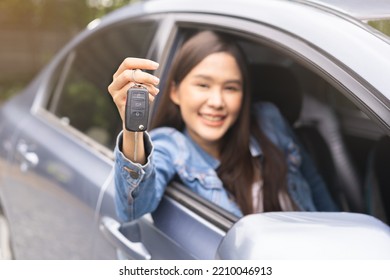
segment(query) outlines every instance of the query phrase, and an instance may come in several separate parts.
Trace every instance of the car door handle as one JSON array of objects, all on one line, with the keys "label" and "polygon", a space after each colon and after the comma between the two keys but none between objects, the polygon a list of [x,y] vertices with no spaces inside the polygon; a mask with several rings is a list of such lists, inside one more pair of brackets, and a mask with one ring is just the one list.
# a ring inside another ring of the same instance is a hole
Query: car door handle
[{"label": "car door handle", "polygon": [[[151,260],[151,255],[144,246],[141,242],[133,242],[126,237],[121,231],[121,224],[115,220],[109,217],[102,217],[100,225],[100,229],[108,240],[117,248],[132,258],[138,260]],[[139,236],[139,228],[137,223],[133,222],[133,223],[126,227],[126,231],[130,232],[129,231],[133,232],[135,236]]]},{"label": "car door handle", "polygon": [[22,156],[22,160],[20,166],[20,168],[22,172],[26,172],[30,167],[34,167],[38,165],[39,161],[39,158],[37,154],[31,151],[28,145],[28,144],[23,141],[20,141],[17,145],[17,149],[18,153]]}]

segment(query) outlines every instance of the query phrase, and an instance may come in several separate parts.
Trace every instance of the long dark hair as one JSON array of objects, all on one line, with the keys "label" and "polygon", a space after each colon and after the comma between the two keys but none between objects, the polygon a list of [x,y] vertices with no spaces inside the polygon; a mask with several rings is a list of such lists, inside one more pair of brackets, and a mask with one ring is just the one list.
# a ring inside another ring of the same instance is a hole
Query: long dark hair
[{"label": "long dark hair", "polygon": [[[181,116],[179,106],[173,103],[169,93],[173,84],[178,85],[194,67],[210,54],[221,52],[227,52],[235,58],[243,77],[243,100],[239,116],[236,121],[223,137],[220,153],[220,166],[217,172],[225,187],[234,198],[244,214],[254,213],[253,205],[252,186],[255,180],[263,178],[263,211],[282,211],[278,196],[282,192],[287,193],[286,178],[287,168],[283,153],[270,141],[262,131],[255,117],[251,112],[251,102],[250,85],[246,59],[242,51],[230,36],[210,31],[203,31],[198,33],[185,42],[174,58],[166,84],[162,94],[161,100],[152,121],[151,128],[167,126],[183,131],[185,124]],[[251,135],[259,142],[263,152],[263,159],[260,166],[259,161],[252,158],[249,147]]]}]

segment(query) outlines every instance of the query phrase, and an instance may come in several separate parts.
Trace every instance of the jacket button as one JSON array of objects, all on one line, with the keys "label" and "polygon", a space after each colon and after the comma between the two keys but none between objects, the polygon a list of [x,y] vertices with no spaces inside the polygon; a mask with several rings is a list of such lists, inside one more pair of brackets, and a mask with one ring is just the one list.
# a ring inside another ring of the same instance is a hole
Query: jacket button
[{"label": "jacket button", "polygon": [[140,178],[139,177],[139,174],[135,171],[125,166],[124,169],[130,174],[131,178],[136,179]]},{"label": "jacket button", "polygon": [[139,174],[135,171],[130,171],[130,174],[131,178],[136,179],[138,179],[139,178]]}]

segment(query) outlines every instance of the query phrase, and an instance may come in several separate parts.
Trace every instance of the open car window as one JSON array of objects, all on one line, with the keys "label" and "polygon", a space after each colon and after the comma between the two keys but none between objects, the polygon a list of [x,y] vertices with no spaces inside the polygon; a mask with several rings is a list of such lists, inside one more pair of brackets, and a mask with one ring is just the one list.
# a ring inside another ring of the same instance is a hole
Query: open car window
[{"label": "open car window", "polygon": [[[244,35],[235,35],[249,62],[250,75],[252,79],[252,102],[272,102],[277,106],[297,136],[298,141],[302,144],[313,160],[319,173],[325,181],[331,195],[341,211],[366,213],[378,217],[386,222],[389,214],[386,209],[386,201],[378,187],[367,184],[367,176],[372,168],[371,154],[380,140],[387,137],[381,126],[364,111],[364,107],[360,108],[354,92],[350,91],[347,85],[341,87],[338,78],[317,70],[322,65],[316,65],[306,61],[302,61],[300,56],[293,54],[291,50],[266,41],[262,38]],[[175,198],[188,207],[225,230],[231,225],[236,222],[238,218],[203,199],[196,199],[197,194],[192,194],[180,184],[175,184],[167,190],[168,196]],[[173,53],[188,36],[203,28],[180,28],[173,48],[171,49]],[[191,207],[191,202],[197,200],[203,206],[199,208]],[[379,166],[384,166],[387,162],[380,162]],[[166,68],[170,68],[168,60]],[[229,33],[233,32],[228,30],[222,30]],[[353,79],[353,75],[347,77]]]}]

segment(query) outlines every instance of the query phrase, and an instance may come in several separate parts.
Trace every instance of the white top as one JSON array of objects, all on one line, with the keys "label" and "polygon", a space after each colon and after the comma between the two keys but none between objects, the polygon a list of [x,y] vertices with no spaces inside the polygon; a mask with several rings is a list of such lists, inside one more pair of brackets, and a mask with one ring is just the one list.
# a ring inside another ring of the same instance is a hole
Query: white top
[{"label": "white top", "polygon": [[[263,190],[262,192],[263,184],[263,180],[257,180],[252,186],[252,190],[253,208],[255,213],[259,213],[264,212],[263,203]],[[292,211],[294,210],[293,205],[290,198],[287,193],[279,193],[278,197],[283,211]]]}]

